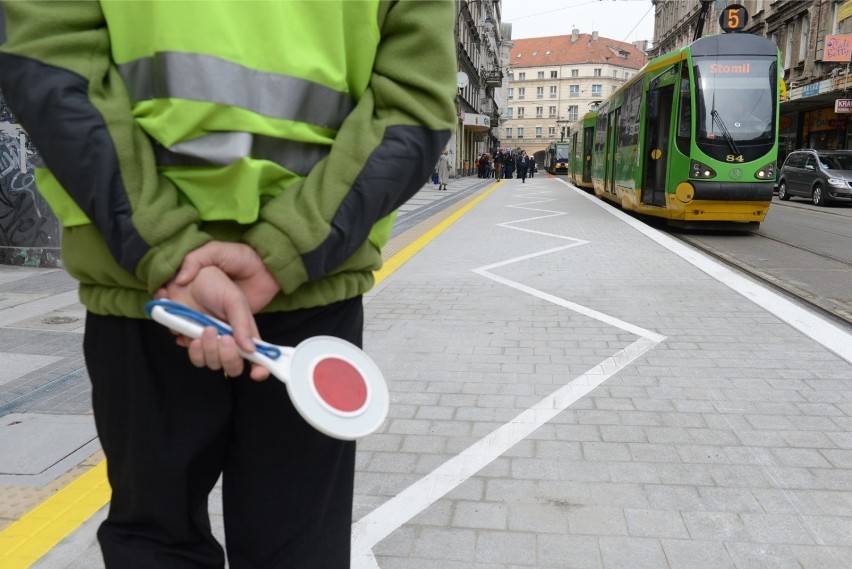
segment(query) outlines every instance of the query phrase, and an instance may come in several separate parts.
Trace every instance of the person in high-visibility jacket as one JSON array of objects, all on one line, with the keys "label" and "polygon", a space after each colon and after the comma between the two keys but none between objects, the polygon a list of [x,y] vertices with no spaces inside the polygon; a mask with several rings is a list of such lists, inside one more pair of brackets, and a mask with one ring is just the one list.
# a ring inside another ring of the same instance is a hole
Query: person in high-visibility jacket
[{"label": "person in high-visibility jacket", "polygon": [[[97,532],[107,568],[222,567],[225,555],[210,531],[207,497],[221,473],[229,567],[349,567],[355,444],[321,435],[296,414],[281,381],[264,381],[269,373],[258,365],[245,368],[236,348],[253,351],[252,335],[276,344],[295,345],[307,337],[328,333],[361,345],[363,325],[362,295],[372,286],[393,221],[393,212],[426,182],[455,125],[454,2],[371,0],[253,2],[163,2],[4,2],[7,41],[0,49],[0,88],[11,110],[38,149],[45,166],[36,170],[36,184],[63,225],[62,252],[65,269],[76,279],[87,316],[83,349],[92,386],[93,409],[113,491],[109,514]],[[167,296],[232,323],[235,336],[218,338],[211,327],[201,339],[177,338],[145,316],[144,306],[153,296]]]}]

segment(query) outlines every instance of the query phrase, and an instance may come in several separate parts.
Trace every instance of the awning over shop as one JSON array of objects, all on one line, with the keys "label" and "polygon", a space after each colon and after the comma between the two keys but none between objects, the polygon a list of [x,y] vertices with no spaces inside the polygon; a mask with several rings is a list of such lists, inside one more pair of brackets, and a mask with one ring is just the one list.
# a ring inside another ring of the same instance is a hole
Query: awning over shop
[{"label": "awning over shop", "polygon": [[469,113],[464,113],[462,118],[465,130],[482,131],[490,129],[490,117],[486,115]]}]

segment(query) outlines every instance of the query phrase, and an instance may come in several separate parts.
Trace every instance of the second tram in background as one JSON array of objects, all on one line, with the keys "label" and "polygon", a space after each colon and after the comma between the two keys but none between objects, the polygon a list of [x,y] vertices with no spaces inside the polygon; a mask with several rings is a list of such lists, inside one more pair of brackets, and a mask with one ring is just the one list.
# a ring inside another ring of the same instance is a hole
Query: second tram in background
[{"label": "second tram in background", "polygon": [[567,172],[569,156],[569,142],[552,142],[548,147],[545,154],[544,164],[545,170],[551,174],[563,173]]},{"label": "second tram in background", "polygon": [[730,33],[698,39],[688,46],[652,60],[602,104],[596,113],[588,114],[568,132],[574,151],[567,176],[579,187],[591,188],[598,196],[638,213],[667,219],[669,225],[696,228],[755,228],[765,219],[772,198],[778,146],[777,128],[779,97],[778,48],[766,38],[750,34]]},{"label": "second tram in background", "polygon": [[594,139],[594,130],[598,112],[589,112],[582,119],[569,128],[569,138],[571,149],[568,164],[568,180],[576,186],[589,191],[593,190],[592,177],[592,150]]}]

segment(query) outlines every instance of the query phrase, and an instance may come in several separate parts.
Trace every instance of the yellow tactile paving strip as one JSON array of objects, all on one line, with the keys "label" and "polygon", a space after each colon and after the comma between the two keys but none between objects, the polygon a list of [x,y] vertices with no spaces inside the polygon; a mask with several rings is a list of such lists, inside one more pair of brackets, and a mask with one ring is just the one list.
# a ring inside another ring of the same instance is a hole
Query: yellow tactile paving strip
[{"label": "yellow tactile paving strip", "polygon": [[27,513],[15,520],[1,519],[4,526],[0,533],[0,566],[4,569],[24,569],[29,567],[87,520],[110,500],[110,490],[106,476],[106,465],[100,450],[82,463],[43,488],[31,493],[12,491],[22,489],[1,487],[3,504],[9,507],[10,512],[2,511],[4,518],[8,513],[14,516],[19,508],[28,508]]},{"label": "yellow tactile paving strip", "polygon": [[[109,501],[110,493],[103,453],[99,451],[79,465],[42,488],[25,488],[0,486],[0,569],[25,569],[29,567],[74,531]],[[383,250],[384,266],[375,273],[376,284],[380,283],[431,241],[502,184],[502,180],[452,205],[391,240]]]}]

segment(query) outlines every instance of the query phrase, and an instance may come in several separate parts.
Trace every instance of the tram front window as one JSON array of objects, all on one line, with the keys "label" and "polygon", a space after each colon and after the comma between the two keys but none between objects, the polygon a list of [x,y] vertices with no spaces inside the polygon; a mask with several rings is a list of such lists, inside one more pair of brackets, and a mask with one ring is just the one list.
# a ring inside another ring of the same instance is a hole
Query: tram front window
[{"label": "tram front window", "polygon": [[695,57],[694,73],[696,85],[697,131],[697,144],[708,154],[715,157],[732,154],[744,155],[746,159],[764,154],[774,144],[777,91],[775,59],[769,58],[719,57]]}]

